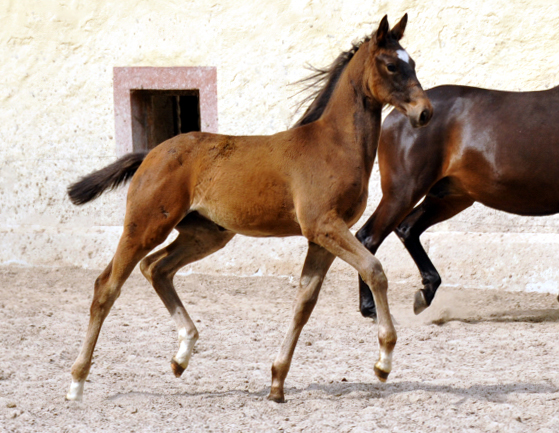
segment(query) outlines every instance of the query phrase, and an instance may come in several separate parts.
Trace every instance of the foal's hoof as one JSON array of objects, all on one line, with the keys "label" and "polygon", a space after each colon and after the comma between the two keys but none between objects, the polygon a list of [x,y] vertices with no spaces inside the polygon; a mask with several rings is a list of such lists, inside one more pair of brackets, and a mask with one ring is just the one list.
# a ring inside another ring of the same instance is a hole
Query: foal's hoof
[{"label": "foal's hoof", "polygon": [[267,399],[273,401],[277,403],[285,403],[285,398],[283,392],[280,392],[276,390],[271,390],[269,396],[268,394]]},{"label": "foal's hoof", "polygon": [[389,374],[389,372],[384,371],[379,368],[378,368],[375,364],[374,369],[375,374],[380,381],[384,383],[387,381]]},{"label": "foal's hoof", "polygon": [[81,396],[78,397],[70,395],[70,393],[69,393],[65,396],[64,400],[66,401],[70,401],[81,402],[83,399],[83,397]]},{"label": "foal's hoof", "polygon": [[173,358],[171,362],[171,367],[176,378],[177,376],[177,378],[181,377],[181,376],[185,370],[185,368],[184,368],[177,363]]},{"label": "foal's hoof", "polygon": [[414,311],[415,315],[419,314],[429,307],[429,305],[426,300],[424,294],[422,290],[418,290],[415,294],[414,301]]},{"label": "foal's hoof", "polygon": [[73,379],[71,384],[70,389],[65,398],[66,401],[82,401],[83,395],[83,391],[85,380],[77,381]]}]

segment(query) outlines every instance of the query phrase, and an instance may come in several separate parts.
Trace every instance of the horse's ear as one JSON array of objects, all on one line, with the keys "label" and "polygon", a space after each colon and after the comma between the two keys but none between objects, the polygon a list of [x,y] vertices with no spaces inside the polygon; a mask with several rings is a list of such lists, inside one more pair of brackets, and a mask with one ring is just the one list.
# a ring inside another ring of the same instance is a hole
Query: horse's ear
[{"label": "horse's ear", "polygon": [[386,14],[382,19],[376,32],[376,36],[375,38],[377,45],[383,45],[386,40],[387,37],[389,32],[389,26],[387,16]]},{"label": "horse's ear", "polygon": [[392,28],[391,33],[398,41],[402,38],[407,24],[408,18],[407,12],[396,25]]}]

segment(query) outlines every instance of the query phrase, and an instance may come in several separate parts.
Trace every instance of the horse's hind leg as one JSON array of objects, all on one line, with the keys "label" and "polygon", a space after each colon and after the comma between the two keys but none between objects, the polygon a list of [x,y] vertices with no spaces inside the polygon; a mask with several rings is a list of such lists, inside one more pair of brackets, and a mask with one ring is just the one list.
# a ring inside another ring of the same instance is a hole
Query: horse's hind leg
[{"label": "horse's hind leg", "polygon": [[396,229],[395,232],[410,254],[419,269],[424,287],[416,292],[414,302],[414,313],[419,314],[431,305],[432,301],[441,282],[440,276],[423,247],[419,238],[422,233],[430,227],[438,223],[449,219],[473,204],[474,200],[463,194],[449,193],[442,182],[435,185],[426,197],[424,201],[409,214]]},{"label": "horse's hind leg", "polygon": [[[400,221],[409,213],[413,206],[421,196],[419,192],[413,196],[402,194],[388,194],[384,195],[376,210],[370,218],[356,234],[357,239],[374,255],[384,240],[397,226]],[[359,279],[359,301],[360,311],[363,316],[376,319],[376,308],[372,293],[367,285],[360,276]]]},{"label": "horse's hind leg", "polygon": [[301,332],[304,326],[307,322],[312,312],[317,301],[321,286],[324,278],[335,257],[325,249],[313,243],[309,242],[309,246],[300,280],[298,291],[294,306],[294,316],[283,342],[279,352],[272,366],[272,383],[270,393],[268,399],[278,402],[284,402],[284,382],[289,370],[294,351]]},{"label": "horse's hind leg", "polygon": [[176,355],[172,359],[171,364],[175,377],[180,377],[188,365],[194,345],[198,338],[198,332],[182,303],[173,285],[173,277],[179,269],[188,264],[201,259],[222,248],[232,239],[235,234],[220,227],[195,213],[191,213],[176,227],[180,235],[168,246],[143,259],[140,264],[140,268],[145,277],[150,281],[176,323],[178,331],[179,349]]}]

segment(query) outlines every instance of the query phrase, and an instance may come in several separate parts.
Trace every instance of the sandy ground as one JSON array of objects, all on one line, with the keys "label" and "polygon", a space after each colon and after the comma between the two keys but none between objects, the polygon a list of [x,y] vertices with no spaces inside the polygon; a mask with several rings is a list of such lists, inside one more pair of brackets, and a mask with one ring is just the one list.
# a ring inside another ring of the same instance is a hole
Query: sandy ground
[{"label": "sandy ground", "polygon": [[79,269],[0,268],[0,432],[214,431],[219,432],[282,431],[331,432],[559,432],[559,304],[553,295],[442,288],[432,308],[416,318],[411,312],[412,298],[419,281],[391,285],[390,300],[399,335],[393,371],[386,385],[377,381],[372,369],[377,356],[376,325],[358,314],[356,280],[327,279],[314,314],[304,330],[286,384],[286,404],[266,401],[270,380],[270,367],[289,321],[295,285],[286,278],[246,278],[197,275],[177,277],[177,289],[201,333],[190,367],[180,380],[174,377],[168,364],[177,347],[174,324],[149,284],[136,272],[126,284],[101,333],[82,404],[63,400],[70,382],[70,370],[85,333],[95,271]]}]

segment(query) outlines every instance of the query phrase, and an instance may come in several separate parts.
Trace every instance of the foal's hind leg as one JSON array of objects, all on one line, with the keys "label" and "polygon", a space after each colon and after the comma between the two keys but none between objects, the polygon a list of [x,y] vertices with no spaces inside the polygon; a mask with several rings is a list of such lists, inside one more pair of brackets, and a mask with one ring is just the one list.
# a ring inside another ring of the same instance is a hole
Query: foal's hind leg
[{"label": "foal's hind leg", "polygon": [[473,204],[474,200],[464,194],[446,194],[437,184],[426,197],[424,201],[409,214],[396,229],[395,232],[410,254],[419,269],[424,287],[416,292],[414,302],[414,314],[419,314],[427,308],[431,303],[441,282],[440,276],[423,247],[419,238],[422,233],[430,227],[438,223],[449,219]]},{"label": "foal's hind leg", "polygon": [[[94,349],[103,323],[116,299],[119,297],[122,286],[136,265],[148,252],[165,239],[172,229],[173,224],[158,225],[145,223],[144,230],[140,230],[140,222],[136,223],[128,221],[113,259],[109,265],[96,280],[93,299],[90,309],[90,319],[85,339],[79,355],[72,367],[72,384],[66,398],[70,400],[81,400],[83,392],[84,383],[89,373]],[[144,235],[149,234],[153,230],[156,234],[148,235],[149,241],[140,241]]]},{"label": "foal's hind leg", "polygon": [[301,332],[304,326],[307,322],[316,304],[323,281],[326,274],[335,257],[325,249],[313,243],[309,242],[309,246],[300,280],[297,296],[294,306],[294,316],[283,342],[279,352],[272,366],[272,383],[270,393],[268,399],[278,402],[284,402],[284,382],[289,370],[294,351]]},{"label": "foal's hind leg", "polygon": [[176,227],[179,232],[177,239],[168,246],[145,258],[140,264],[140,268],[145,277],[150,281],[176,323],[178,331],[179,349],[176,355],[172,359],[171,364],[175,377],[180,377],[188,365],[195,344],[198,338],[198,332],[177,294],[173,284],[173,277],[179,269],[188,264],[201,259],[222,248],[232,239],[235,234],[224,230],[212,222],[194,213],[189,215]]},{"label": "foal's hind leg", "polygon": [[[102,325],[116,299],[118,298],[122,286],[138,262],[155,247],[163,242],[174,228],[184,217],[188,209],[188,196],[178,188],[171,188],[163,182],[154,182],[152,177],[148,187],[143,181],[142,176],[136,175],[129,189],[124,229],[115,254],[110,264],[95,282],[95,289],[90,311],[90,319],[86,336],[80,353],[72,367],[72,384],[66,399],[73,400],[80,400],[82,396],[84,383],[90,370],[93,353]],[[169,172],[164,179],[174,180]]]}]

